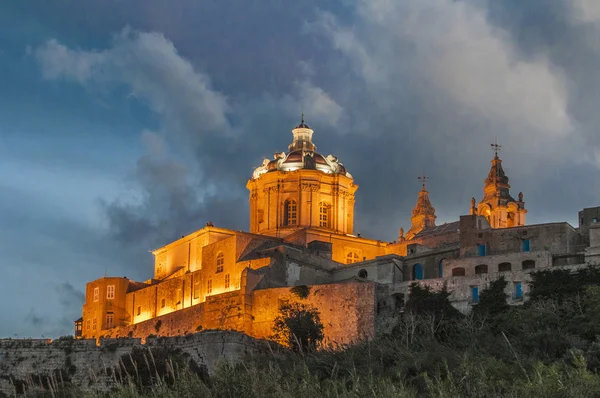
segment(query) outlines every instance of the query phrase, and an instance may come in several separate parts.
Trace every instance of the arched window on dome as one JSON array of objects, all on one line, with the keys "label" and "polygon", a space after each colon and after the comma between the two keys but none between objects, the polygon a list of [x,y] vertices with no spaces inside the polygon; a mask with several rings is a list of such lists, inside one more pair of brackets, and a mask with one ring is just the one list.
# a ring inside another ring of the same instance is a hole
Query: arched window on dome
[{"label": "arched window on dome", "polygon": [[285,201],[284,210],[284,225],[296,225],[297,223],[297,205],[296,201],[292,199],[289,199]]},{"label": "arched window on dome", "polygon": [[323,202],[319,202],[319,226],[322,227],[328,227],[329,225],[328,220],[329,222],[329,213],[328,215],[329,209],[327,203]]},{"label": "arched window on dome", "polygon": [[352,251],[350,253],[349,251],[346,257],[346,264],[352,264],[360,261],[360,259],[357,253]]}]

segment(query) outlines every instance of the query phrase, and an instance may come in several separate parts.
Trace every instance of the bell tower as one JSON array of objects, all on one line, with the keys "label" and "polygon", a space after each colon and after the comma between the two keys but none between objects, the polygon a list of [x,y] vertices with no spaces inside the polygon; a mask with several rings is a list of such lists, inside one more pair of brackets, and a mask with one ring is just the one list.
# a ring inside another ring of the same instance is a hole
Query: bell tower
[{"label": "bell tower", "polygon": [[426,182],[429,178],[424,175],[417,178],[422,181],[422,186],[415,206],[412,212],[411,223],[412,224],[410,229],[406,235],[406,240],[410,240],[420,232],[428,228],[435,227],[435,218],[436,220],[435,210],[430,201],[428,196],[428,192],[426,189]]},{"label": "bell tower", "polygon": [[509,188],[510,190],[509,180],[504,171],[502,165],[502,161],[498,156],[501,146],[496,143],[491,144],[494,151],[494,157],[491,162],[491,168],[485,181],[484,190],[484,197],[476,207],[473,199],[470,213],[480,215],[485,217],[493,228],[503,228],[521,226],[525,225],[525,216],[527,212],[524,206],[523,194],[519,193],[517,201],[510,195]]}]

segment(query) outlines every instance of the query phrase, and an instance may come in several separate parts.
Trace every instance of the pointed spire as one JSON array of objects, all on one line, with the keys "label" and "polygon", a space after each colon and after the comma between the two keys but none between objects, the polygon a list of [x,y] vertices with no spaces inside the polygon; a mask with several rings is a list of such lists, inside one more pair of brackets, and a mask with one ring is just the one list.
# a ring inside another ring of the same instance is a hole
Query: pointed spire
[{"label": "pointed spire", "polygon": [[435,213],[435,209],[432,205],[429,199],[425,184],[429,177],[423,175],[417,178],[422,181],[422,186],[415,206],[412,212],[411,222],[412,226],[406,235],[406,239],[409,240],[426,228],[435,227],[435,221],[436,217]]}]

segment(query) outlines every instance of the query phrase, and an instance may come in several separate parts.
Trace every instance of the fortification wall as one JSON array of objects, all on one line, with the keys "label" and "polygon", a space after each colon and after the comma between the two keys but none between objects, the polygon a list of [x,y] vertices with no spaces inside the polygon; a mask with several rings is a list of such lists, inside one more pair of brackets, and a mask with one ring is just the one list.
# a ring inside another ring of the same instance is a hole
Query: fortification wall
[{"label": "fortification wall", "polygon": [[321,322],[324,324],[325,343],[340,344],[348,344],[374,336],[375,306],[375,285],[371,282],[349,283],[311,286],[309,296],[305,299],[301,299],[292,293],[290,287],[257,290],[252,293],[252,304],[254,321],[252,323],[251,335],[260,338],[268,338],[272,333],[273,322],[283,304],[297,302],[316,307],[320,313]]},{"label": "fortification wall", "polygon": [[147,336],[152,335],[163,337],[171,337],[194,333],[207,328],[203,326],[204,322],[204,302],[190,307],[128,326],[113,328],[103,334],[104,338],[140,338],[144,343]]},{"label": "fortification wall", "polygon": [[[23,393],[23,389],[31,390],[40,386],[47,388],[53,378],[56,383],[69,382],[86,391],[107,392],[115,386],[112,370],[117,364],[122,355],[130,353],[135,346],[140,346],[140,339],[104,339],[99,347],[94,340],[58,339],[51,343],[46,341],[14,340],[0,340],[0,393],[10,396]],[[158,339],[148,339],[146,347],[165,345],[182,350],[200,366],[205,367],[210,375],[220,361],[239,361],[247,354],[252,355],[267,349],[267,343],[233,331],[208,331],[206,332],[172,338]]]}]

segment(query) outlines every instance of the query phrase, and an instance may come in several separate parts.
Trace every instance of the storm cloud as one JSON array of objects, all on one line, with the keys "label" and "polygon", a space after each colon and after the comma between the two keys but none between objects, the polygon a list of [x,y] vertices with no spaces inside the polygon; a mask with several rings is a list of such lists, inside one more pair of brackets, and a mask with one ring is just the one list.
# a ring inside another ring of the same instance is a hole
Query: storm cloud
[{"label": "storm cloud", "polygon": [[[20,317],[10,318],[19,333],[64,333],[78,314],[84,283],[106,273],[144,279],[151,277],[152,261],[149,251],[204,226],[207,221],[236,230],[248,230],[248,196],[244,185],[263,158],[286,149],[303,111],[320,152],[337,154],[357,182],[356,233],[388,241],[395,240],[399,226],[408,227],[422,172],[431,177],[428,189],[440,223],[453,221],[468,211],[471,196],[480,198],[492,155],[489,145],[498,139],[514,196],[523,191],[530,223],[567,220],[575,225],[578,209],[599,204],[600,137],[595,128],[600,122],[600,80],[596,79],[600,64],[600,7],[592,0],[493,1],[489,0],[361,0],[349,3],[307,1],[285,7],[275,1],[234,3],[182,1],[169,7],[155,0],[140,4],[112,1],[51,8],[41,2],[35,17],[13,4],[6,14],[23,21],[44,21],[39,33],[9,48],[2,53],[20,61],[29,81],[37,81],[33,94],[48,90],[49,101],[35,109],[36,100],[27,101],[50,134],[30,133],[32,126],[0,124],[0,131],[15,131],[0,148],[2,165],[9,167],[0,206],[11,233],[0,232],[10,265],[7,275],[12,284],[24,277],[22,268],[29,264],[40,272],[31,283],[41,287],[50,278],[51,311],[32,303],[37,297],[22,303]],[[27,230],[37,250],[29,250],[17,236]],[[60,149],[30,151],[31,142],[43,142]],[[15,143],[30,146],[12,158]],[[38,203],[27,211],[11,210],[27,203]],[[25,180],[15,177],[27,171]]]}]

